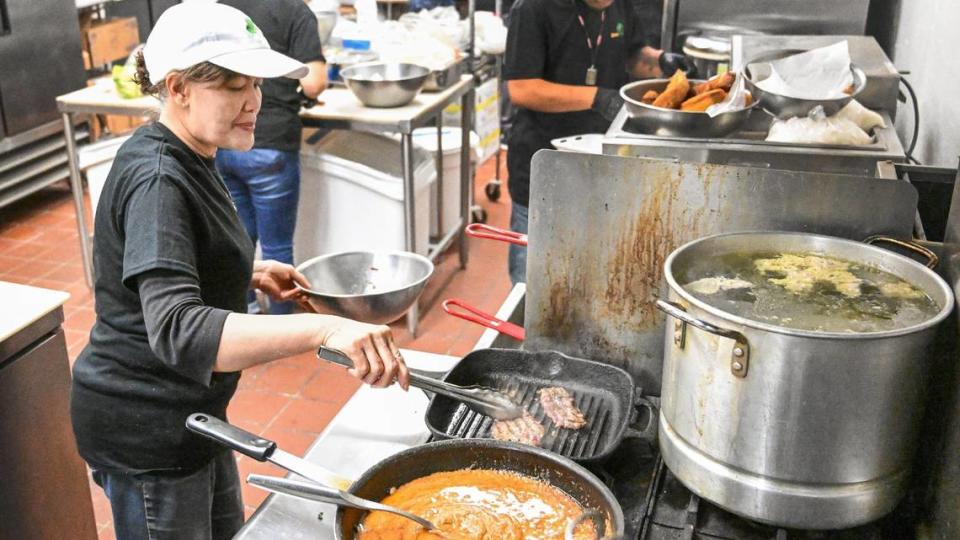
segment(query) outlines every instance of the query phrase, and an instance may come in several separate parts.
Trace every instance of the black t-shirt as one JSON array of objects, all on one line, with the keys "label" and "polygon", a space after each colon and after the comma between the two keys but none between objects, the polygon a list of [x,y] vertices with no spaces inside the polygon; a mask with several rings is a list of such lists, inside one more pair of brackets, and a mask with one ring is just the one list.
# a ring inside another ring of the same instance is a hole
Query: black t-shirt
[{"label": "black t-shirt", "polygon": [[[603,13],[589,8],[580,0],[519,0],[512,6],[504,63],[504,78],[508,80],[539,79],[561,84],[583,86],[594,55],[586,42],[588,37],[595,48],[602,21],[603,39],[596,51],[597,87],[618,89],[629,81],[627,69],[630,61],[645,44],[638,17],[628,0],[615,0]],[[509,175],[508,185],[513,202],[529,207],[529,188],[530,160],[536,151],[551,147],[550,140],[575,134],[605,132],[609,125],[599,114],[590,110],[564,113],[542,113],[519,107],[509,137],[508,169]],[[583,16],[586,29],[579,22],[578,15]]]},{"label": "black t-shirt", "polygon": [[[325,61],[321,51],[317,20],[303,0],[221,0],[221,3],[234,7],[247,14],[262,31],[272,49],[302,62]],[[262,107],[257,120],[255,131],[255,148],[266,148],[285,151],[298,151],[300,147],[302,124],[299,117],[300,103],[296,90],[299,85],[297,80],[284,77],[264,79],[262,89]]]},{"label": "black t-shirt", "polygon": [[[209,461],[218,445],[187,431],[184,422],[189,413],[205,412],[223,419],[240,374],[212,372],[225,319],[230,312],[246,312],[246,294],[252,274],[253,247],[212,160],[199,157],[161,123],[143,126],[119,149],[100,198],[95,220],[94,253],[96,320],[88,344],[74,364],[71,411],[79,452],[93,467],[124,472],[195,470]],[[179,325],[168,319],[150,330],[145,322],[146,307],[139,285],[141,276],[164,272],[194,285],[198,296],[191,310],[195,324]]]}]

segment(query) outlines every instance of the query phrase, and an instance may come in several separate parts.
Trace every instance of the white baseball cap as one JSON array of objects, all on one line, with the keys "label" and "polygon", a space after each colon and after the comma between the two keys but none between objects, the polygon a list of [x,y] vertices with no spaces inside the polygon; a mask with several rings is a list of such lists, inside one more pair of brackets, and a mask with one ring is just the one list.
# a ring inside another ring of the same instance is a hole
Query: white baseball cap
[{"label": "white baseball cap", "polygon": [[214,2],[204,1],[192,1],[172,6],[161,15],[150,34],[143,49],[144,59],[152,85],[163,81],[169,72],[183,70],[203,62],[209,62],[243,75],[260,78],[285,77],[299,79],[307,75],[309,68],[304,64],[276,51],[271,50],[267,41],[260,30],[246,14],[235,8]]}]

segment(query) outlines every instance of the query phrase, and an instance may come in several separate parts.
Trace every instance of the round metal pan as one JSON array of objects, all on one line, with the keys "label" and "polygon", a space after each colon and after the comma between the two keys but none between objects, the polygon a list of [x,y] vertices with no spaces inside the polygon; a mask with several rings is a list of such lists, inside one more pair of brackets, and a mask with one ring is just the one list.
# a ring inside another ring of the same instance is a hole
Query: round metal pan
[{"label": "round metal pan", "polygon": [[[725,112],[713,117],[704,112],[687,111],[668,109],[655,106],[641,102],[642,96],[650,90],[663,91],[669,79],[655,79],[629,83],[621,88],[620,93],[634,125],[645,133],[661,136],[712,138],[723,137],[739,130],[746,122],[751,114],[757,107],[757,101],[740,110]],[[705,82],[701,80],[690,80],[691,85]]]},{"label": "round metal pan", "polygon": [[[592,473],[570,460],[539,448],[488,439],[468,439],[438,441],[415,447],[386,458],[366,471],[348,490],[354,495],[373,500],[382,500],[395,488],[415,479],[437,472],[474,468],[510,471],[537,478],[563,491],[575,499],[586,511],[598,510],[608,524],[607,533],[616,536],[624,534],[624,518],[622,510],[611,491]],[[340,507],[337,512],[335,530],[338,539],[352,539],[365,514],[362,510]]]}]

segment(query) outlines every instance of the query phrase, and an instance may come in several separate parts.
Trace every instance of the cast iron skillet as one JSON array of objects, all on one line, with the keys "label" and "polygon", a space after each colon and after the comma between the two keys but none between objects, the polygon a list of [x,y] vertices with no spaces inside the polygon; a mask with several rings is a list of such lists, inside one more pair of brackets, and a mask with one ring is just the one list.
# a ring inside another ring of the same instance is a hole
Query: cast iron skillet
[{"label": "cast iron skillet", "polygon": [[[627,372],[615,366],[569,356],[554,351],[534,352],[511,349],[482,349],[469,353],[443,378],[447,382],[463,385],[481,385],[507,393],[544,425],[547,431],[539,446],[579,462],[592,462],[608,456],[625,437],[652,438],[656,423],[652,405],[642,398],[635,398],[634,380]],[[438,439],[489,438],[493,419],[476,412],[457,401],[440,395],[433,395],[424,418],[428,427]],[[587,425],[579,430],[556,428],[542,410],[537,393],[540,388],[560,386],[568,390],[587,419]],[[641,432],[631,427],[641,414],[635,405],[642,405],[647,409],[645,429]]]}]

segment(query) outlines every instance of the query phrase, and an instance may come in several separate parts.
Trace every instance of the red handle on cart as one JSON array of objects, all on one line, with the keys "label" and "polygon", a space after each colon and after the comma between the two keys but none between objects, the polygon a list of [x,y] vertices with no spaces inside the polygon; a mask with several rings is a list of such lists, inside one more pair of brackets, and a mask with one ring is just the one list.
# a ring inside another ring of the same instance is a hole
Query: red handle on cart
[{"label": "red handle on cart", "polygon": [[[525,332],[524,328],[512,323],[498,319],[497,318],[474,307],[459,299],[447,299],[442,304],[444,311],[452,316],[476,323],[488,328],[496,330],[501,333],[521,341],[525,340]],[[467,312],[455,311],[452,306],[461,308]]]},{"label": "red handle on cart", "polygon": [[466,226],[466,231],[467,235],[478,238],[483,238],[507,242],[522,246],[528,246],[528,236],[524,234],[479,223],[474,223]]}]

